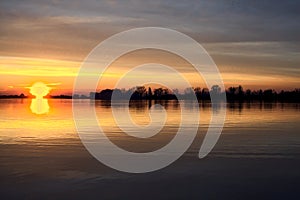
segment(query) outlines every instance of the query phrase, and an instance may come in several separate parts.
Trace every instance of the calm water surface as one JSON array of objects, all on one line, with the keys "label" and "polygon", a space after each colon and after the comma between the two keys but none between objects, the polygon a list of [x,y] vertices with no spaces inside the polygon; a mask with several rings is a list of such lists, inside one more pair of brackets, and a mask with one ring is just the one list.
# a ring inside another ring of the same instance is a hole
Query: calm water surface
[{"label": "calm water surface", "polygon": [[[299,188],[300,170],[300,104],[260,103],[226,104],[227,115],[222,135],[213,150],[206,158],[201,160],[196,157],[210,121],[212,109],[208,103],[183,102],[183,108],[189,112],[195,112],[195,105],[200,107],[200,126],[194,142],[183,157],[168,167],[158,172],[138,176],[114,171],[101,164],[88,153],[81,143],[75,129],[72,113],[72,100],[49,99],[50,110],[47,114],[39,115],[32,113],[30,109],[30,99],[1,99],[0,104],[0,180],[1,192],[4,197],[20,198],[24,197],[36,199],[42,198],[46,195],[53,198],[81,198],[86,196],[95,197],[102,195],[108,198],[120,198],[124,195],[134,199],[140,197],[135,194],[146,196],[148,185],[153,184],[151,199],[159,196],[167,198],[183,197],[227,197],[244,198],[243,194],[255,199],[254,191],[262,197],[282,197],[288,195],[295,197],[299,195],[294,188]],[[180,105],[173,101],[166,101],[160,102],[164,107],[168,116],[164,128],[156,135],[148,139],[137,139],[123,133],[116,124],[112,115],[110,105],[104,101],[96,101],[95,104],[98,121],[107,135],[114,143],[127,150],[137,152],[146,152],[158,149],[172,140],[179,126],[180,120]],[[149,102],[137,102],[130,105],[130,114],[134,122],[139,125],[144,126],[150,122],[149,113]],[[89,100],[75,100],[84,109],[92,105]],[[120,102],[120,112],[126,105]],[[203,188],[202,194],[199,193],[199,187]],[[115,193],[113,188],[119,191]]]},{"label": "calm water surface", "polygon": [[[222,139],[230,138],[237,141],[225,145],[239,146],[239,148],[231,150],[238,152],[248,147],[248,151],[257,152],[257,148],[251,150],[251,145],[255,145],[261,151],[269,151],[273,148],[281,148],[286,145],[287,149],[291,147],[298,146],[300,142],[300,136],[297,131],[300,130],[300,104],[264,103],[246,103],[240,104],[236,103],[227,105],[226,119],[220,143],[222,144]],[[5,99],[0,101],[0,144],[7,144],[54,145],[76,144],[80,141],[76,132],[72,112],[72,100],[49,99],[50,111],[46,114],[38,115],[31,112],[30,107],[30,99]],[[102,101],[96,101],[95,103],[98,121],[106,134],[116,143],[122,146],[122,142],[127,141],[130,147],[136,145],[137,149],[131,149],[134,151],[147,151],[152,150],[146,148],[145,144],[157,146],[157,144],[164,145],[174,137],[180,124],[180,103],[173,101],[167,101],[157,102],[164,106],[167,112],[167,118],[164,129],[156,135],[148,139],[136,139],[125,134],[117,126],[113,116],[111,107],[108,102]],[[199,137],[206,133],[210,120],[212,110],[210,104],[205,103],[199,104],[187,101],[188,102],[182,102],[183,108],[189,112],[196,112],[195,106],[200,106],[200,118]],[[130,104],[130,114],[135,124],[143,126],[150,123],[149,110],[150,105],[147,101]],[[90,100],[76,100],[76,104],[79,104],[83,110],[91,106]],[[118,117],[122,118],[123,109],[127,106],[124,102],[120,102]],[[151,119],[155,121],[159,119]],[[194,119],[190,119],[191,123]]]}]

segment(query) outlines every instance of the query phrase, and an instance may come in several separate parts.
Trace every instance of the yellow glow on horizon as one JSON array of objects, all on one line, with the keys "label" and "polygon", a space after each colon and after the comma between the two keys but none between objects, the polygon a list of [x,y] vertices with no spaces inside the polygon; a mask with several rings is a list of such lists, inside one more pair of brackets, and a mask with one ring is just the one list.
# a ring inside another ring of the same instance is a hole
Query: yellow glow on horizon
[{"label": "yellow glow on horizon", "polygon": [[[51,59],[28,58],[22,57],[14,57],[0,56],[0,75],[8,75],[25,76],[60,77],[75,77],[78,75],[78,71],[81,65],[81,62],[59,60]],[[118,71],[117,73],[104,73],[100,76],[111,77],[119,77]],[[93,74],[83,74],[88,76]]]},{"label": "yellow glow on horizon", "polygon": [[0,56],[0,75],[5,75],[28,76],[48,76],[46,77],[53,76],[57,77],[61,76],[66,77],[72,76],[70,77],[76,76],[80,65],[80,62],[66,61],[50,59],[28,58],[22,57],[16,57]]},{"label": "yellow glow on horizon", "polygon": [[[0,56],[0,92],[12,94],[21,93],[26,93],[25,89],[29,83],[35,82],[37,78],[50,83],[60,83],[60,87],[55,90],[55,95],[64,94],[69,94],[72,92],[73,84],[82,63],[78,61],[71,61],[51,59],[45,59],[25,57],[20,57]],[[222,72],[222,67],[219,66],[224,83],[226,88],[233,86],[242,85],[246,89],[272,88],[277,89],[293,89],[300,84],[299,78],[282,74],[261,74],[254,71],[250,73],[242,72]],[[99,75],[101,78],[101,82],[99,85],[97,90],[105,89],[108,88],[113,89],[116,83],[130,68],[153,61],[155,55],[151,57],[151,52],[141,53],[138,52],[130,54],[118,59],[111,65],[105,73]],[[162,58],[158,61],[164,64],[178,69],[181,74],[190,82],[193,87],[207,87],[203,78],[188,66],[188,64],[176,57],[163,53]],[[139,77],[128,77],[128,80],[138,78],[146,80],[148,76],[161,76],[163,79],[169,75],[152,71],[154,72],[142,72]],[[175,86],[170,86],[171,89],[177,89],[181,90],[180,85],[176,85],[176,81],[174,81]],[[129,80],[128,84],[122,87],[128,89],[136,86],[131,85]],[[94,75],[96,74],[83,74],[87,76]],[[91,92],[89,91],[85,91],[82,93]]]}]

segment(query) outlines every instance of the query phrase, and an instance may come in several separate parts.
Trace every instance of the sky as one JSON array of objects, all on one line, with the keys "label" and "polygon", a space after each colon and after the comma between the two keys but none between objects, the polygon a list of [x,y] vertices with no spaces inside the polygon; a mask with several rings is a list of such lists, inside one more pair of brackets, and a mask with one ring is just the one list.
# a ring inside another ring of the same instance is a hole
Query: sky
[{"label": "sky", "polygon": [[[20,1],[10,0],[2,0],[0,6],[0,94],[29,93],[27,87],[40,80],[53,86],[53,94],[71,94],[73,83],[82,62],[92,49],[101,42],[114,34],[133,28],[154,26],[173,29],[181,32],[193,38],[205,48],[217,65],[221,73],[226,87],[242,85],[246,88],[254,89],[263,88],[261,89],[273,88],[277,90],[299,88],[300,84],[300,1],[290,0],[285,1],[273,0],[268,1],[260,0],[245,1],[233,0],[223,1],[219,0],[195,1],[173,0],[156,0],[148,1],[126,0],[109,0],[105,1],[89,0],[84,1],[76,0],[55,0],[51,1],[35,0]],[[145,51],[132,53],[122,57],[112,64],[115,70],[110,72],[111,76],[107,76],[98,89],[111,88],[115,85],[111,84],[121,76],[122,69],[133,67],[144,62],[159,61],[169,65],[180,65],[181,72],[187,76],[193,86],[205,87],[195,73],[191,72],[189,64],[174,55],[157,51]],[[130,87],[129,83],[123,87]]]}]

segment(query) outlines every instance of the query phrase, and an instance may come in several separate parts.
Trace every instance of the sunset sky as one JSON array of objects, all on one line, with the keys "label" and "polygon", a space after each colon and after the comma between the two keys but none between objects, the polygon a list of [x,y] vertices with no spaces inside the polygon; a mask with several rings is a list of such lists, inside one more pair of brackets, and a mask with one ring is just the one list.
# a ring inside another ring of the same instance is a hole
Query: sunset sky
[{"label": "sunset sky", "polygon": [[[113,34],[133,28],[151,26],[170,28],[184,33],[196,40],[205,48],[212,57],[219,68],[226,87],[242,84],[245,88],[258,89],[274,88],[278,90],[300,88],[300,2],[275,0],[269,1],[240,1],[236,0],[224,1],[187,1],[177,0],[157,1],[115,0],[103,1],[90,0],[84,1],[62,1],[58,0],[48,1],[35,0],[21,1],[0,1],[0,94],[18,94],[22,92],[28,94],[28,86],[37,81],[42,81],[53,86],[53,94],[71,94],[74,79],[83,60],[94,47]],[[113,87],[110,83],[110,79],[118,79],[121,69],[145,62],[150,62],[152,57],[155,61],[162,61],[170,65],[179,65],[183,73],[190,78],[192,85],[197,86],[199,77],[193,75],[190,70],[188,64],[173,55],[164,52],[144,51],[128,55],[120,59],[113,64],[116,70],[111,72],[106,76],[107,80],[99,89]]]}]

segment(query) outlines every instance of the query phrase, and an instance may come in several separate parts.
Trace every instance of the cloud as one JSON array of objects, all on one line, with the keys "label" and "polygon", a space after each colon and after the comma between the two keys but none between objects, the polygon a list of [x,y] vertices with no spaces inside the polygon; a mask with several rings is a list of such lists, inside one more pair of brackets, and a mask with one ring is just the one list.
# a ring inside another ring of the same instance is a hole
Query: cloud
[{"label": "cloud", "polygon": [[[279,73],[283,76],[296,78],[299,74],[300,30],[300,1],[287,0],[283,2],[278,0],[246,1],[235,0],[225,1],[218,0],[204,1],[160,0],[146,1],[128,0],[100,1],[92,0],[82,1],[78,0],[50,1],[31,0],[25,1],[12,0],[0,2],[0,55],[5,56],[45,58],[51,60],[61,60],[80,63],[97,44],[113,34],[136,27],[151,26],[159,26],[174,29],[185,33],[202,43],[217,63],[223,73],[253,74],[263,74],[267,76],[275,76]],[[29,73],[37,76],[41,75],[50,67],[49,62],[45,61],[44,67],[37,68],[22,66],[18,73]],[[52,69],[49,74],[67,74],[73,77],[75,72],[68,64],[60,65]],[[9,68],[2,68],[2,73],[9,73]]]},{"label": "cloud", "polygon": [[43,59],[30,58],[16,57],[6,57],[0,56],[0,75],[4,75],[27,76],[46,76],[61,77],[59,76],[66,77],[70,76],[72,77],[76,76],[78,71],[79,63],[68,61],[55,60]]},{"label": "cloud", "polygon": [[299,66],[300,62],[300,42],[232,42],[233,43],[227,42],[223,43],[208,43],[203,45],[214,59],[221,67],[222,72],[228,72],[237,71],[250,74],[256,73],[270,75],[274,75],[279,74],[294,77],[296,77],[300,72]]}]

